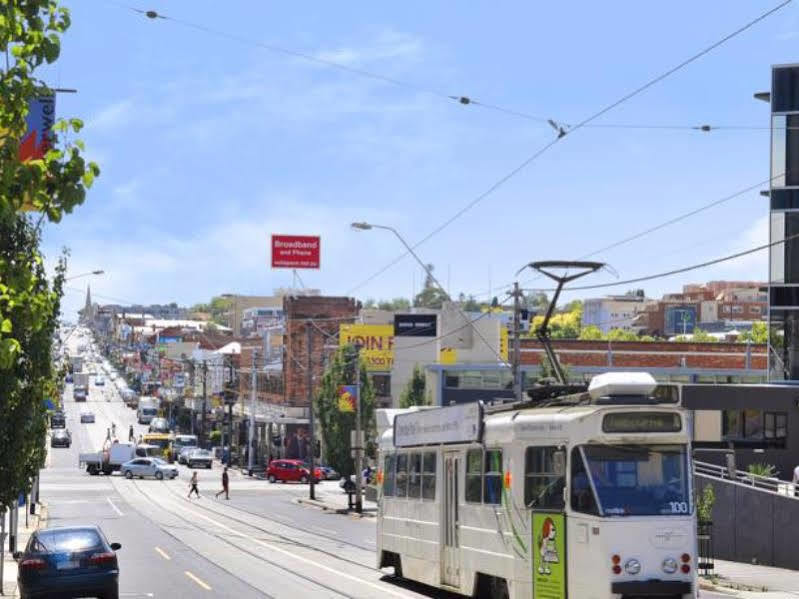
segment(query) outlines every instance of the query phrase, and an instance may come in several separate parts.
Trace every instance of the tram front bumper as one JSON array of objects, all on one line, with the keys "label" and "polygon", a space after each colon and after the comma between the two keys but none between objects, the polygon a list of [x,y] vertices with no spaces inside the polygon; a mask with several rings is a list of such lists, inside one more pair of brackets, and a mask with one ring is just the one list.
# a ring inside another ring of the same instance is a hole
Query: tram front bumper
[{"label": "tram front bumper", "polygon": [[674,581],[648,580],[646,581],[635,581],[613,582],[611,586],[612,593],[624,596],[664,596],[687,595],[692,594],[692,586],[691,582],[685,581]]}]

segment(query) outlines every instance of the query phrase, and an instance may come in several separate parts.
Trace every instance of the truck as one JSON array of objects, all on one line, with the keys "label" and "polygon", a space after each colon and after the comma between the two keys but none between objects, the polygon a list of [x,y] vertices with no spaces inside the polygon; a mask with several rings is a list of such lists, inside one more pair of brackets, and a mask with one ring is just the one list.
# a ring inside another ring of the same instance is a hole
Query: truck
[{"label": "truck", "polygon": [[83,356],[79,355],[71,355],[69,358],[69,372],[73,374],[82,372],[82,369],[84,360]]},{"label": "truck", "polygon": [[159,401],[157,398],[149,397],[141,397],[138,402],[137,417],[138,424],[149,424],[153,418],[157,416],[159,405]]},{"label": "truck", "polygon": [[74,401],[86,401],[88,396],[89,374],[87,373],[77,373],[73,375],[73,397]]},{"label": "truck", "polygon": [[79,466],[85,465],[87,472],[92,475],[97,475],[101,473],[109,475],[113,472],[120,470],[122,464],[137,457],[147,457],[146,448],[137,446],[133,443],[109,442],[107,440],[102,449],[98,452],[83,453],[79,454]]}]

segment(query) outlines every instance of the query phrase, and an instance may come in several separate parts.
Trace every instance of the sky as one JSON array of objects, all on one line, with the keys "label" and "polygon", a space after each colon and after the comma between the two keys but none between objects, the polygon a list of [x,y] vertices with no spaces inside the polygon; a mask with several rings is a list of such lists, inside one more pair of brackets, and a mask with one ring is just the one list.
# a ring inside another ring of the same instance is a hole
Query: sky
[{"label": "sky", "polygon": [[[109,0],[68,0],[74,23],[63,39],[60,60],[39,73],[52,86],[79,90],[58,96],[57,114],[86,121],[80,136],[102,171],[83,205],[44,232],[45,253],[51,265],[65,246],[69,249],[69,276],[100,268],[106,275],[70,281],[62,307],[68,319],[82,306],[87,283],[99,303],[198,303],[222,293],[265,294],[294,283],[292,271],[270,269],[269,240],[272,233],[321,235],[322,268],[299,273],[303,284],[329,295],[351,295],[363,300],[411,296],[423,285],[423,270],[409,257],[364,284],[377,271],[403,253],[401,243],[389,231],[353,231],[350,222],[365,221],[395,227],[410,244],[418,242],[488,190],[556,136],[549,124],[511,114],[515,112],[576,124],[779,3],[724,1],[526,3],[522,2],[298,3],[191,0],[130,0],[129,6]],[[520,267],[534,260],[574,259],[678,215],[769,179],[768,106],[751,95],[770,88],[770,65],[799,61],[799,4],[792,4],[596,120],[594,125],[699,125],[750,126],[756,129],[710,131],[593,127],[573,131],[416,249],[450,293],[501,298]],[[653,234],[592,257],[613,267],[583,280],[587,283],[613,282],[690,265],[768,242],[767,202],[756,189]],[[721,279],[766,280],[767,254],[763,252],[718,266],[645,284],[647,294],[656,298],[687,283]],[[625,286],[564,295],[564,300],[626,291]],[[277,48],[342,64],[347,71],[311,61]],[[521,273],[523,287],[546,287],[545,280]],[[449,100],[447,95],[466,96],[500,110]],[[128,7],[156,11],[170,19],[149,19]],[[354,72],[365,71],[409,85],[398,85]]]}]

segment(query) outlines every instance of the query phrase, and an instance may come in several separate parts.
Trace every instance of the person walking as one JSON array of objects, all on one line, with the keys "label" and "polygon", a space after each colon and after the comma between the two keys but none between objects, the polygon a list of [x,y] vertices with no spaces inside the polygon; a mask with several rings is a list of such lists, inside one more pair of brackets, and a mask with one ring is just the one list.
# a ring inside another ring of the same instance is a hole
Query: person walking
[{"label": "person walking", "polygon": [[198,476],[196,471],[194,471],[191,478],[190,483],[190,489],[187,498],[191,497],[192,492],[196,493],[197,498],[201,498],[198,489]]},{"label": "person walking", "polygon": [[226,500],[229,500],[229,480],[228,469],[226,465],[223,470],[222,477],[222,489],[216,495],[217,499],[224,492]]},{"label": "person walking", "polygon": [[133,425],[131,424],[129,428],[129,442],[134,442],[135,438],[134,429]]}]

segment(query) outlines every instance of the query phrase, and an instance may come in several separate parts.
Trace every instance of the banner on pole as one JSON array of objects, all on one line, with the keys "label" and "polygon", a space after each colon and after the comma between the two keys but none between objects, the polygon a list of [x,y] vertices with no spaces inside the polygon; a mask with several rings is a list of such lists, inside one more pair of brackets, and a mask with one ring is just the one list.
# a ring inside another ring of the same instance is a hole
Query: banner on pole
[{"label": "banner on pole", "polygon": [[342,385],[338,387],[338,407],[340,412],[356,412],[357,390],[355,385]]}]

